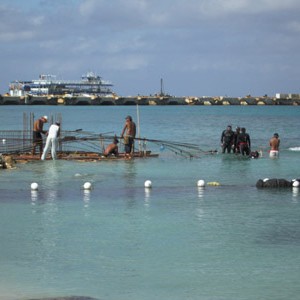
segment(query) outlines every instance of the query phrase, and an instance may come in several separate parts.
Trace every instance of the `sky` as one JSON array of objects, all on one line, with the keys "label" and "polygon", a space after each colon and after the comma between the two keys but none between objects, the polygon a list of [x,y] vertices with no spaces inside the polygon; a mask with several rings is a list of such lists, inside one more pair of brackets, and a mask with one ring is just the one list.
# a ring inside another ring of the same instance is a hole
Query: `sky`
[{"label": "sky", "polygon": [[91,71],[114,84],[113,90],[120,96],[151,95],[162,92],[177,96],[217,96],[242,97],[247,95],[258,96],[273,96],[277,93],[300,93],[300,0],[25,0],[0,0],[0,94],[8,93],[8,86],[11,81],[37,79],[41,73],[56,75],[58,79],[73,80],[80,80],[82,75]]}]

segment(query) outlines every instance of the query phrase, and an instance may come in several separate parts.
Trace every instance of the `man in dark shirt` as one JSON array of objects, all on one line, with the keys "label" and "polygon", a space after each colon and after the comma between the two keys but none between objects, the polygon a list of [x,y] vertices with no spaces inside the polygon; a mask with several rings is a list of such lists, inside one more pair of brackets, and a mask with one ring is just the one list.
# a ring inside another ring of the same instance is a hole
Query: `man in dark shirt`
[{"label": "man in dark shirt", "polygon": [[43,151],[43,141],[42,134],[46,134],[48,132],[42,129],[45,122],[46,124],[48,120],[47,116],[43,116],[34,122],[33,133],[33,144],[32,155],[33,155],[37,154],[35,150],[38,145],[39,149],[39,154],[41,158]]}]

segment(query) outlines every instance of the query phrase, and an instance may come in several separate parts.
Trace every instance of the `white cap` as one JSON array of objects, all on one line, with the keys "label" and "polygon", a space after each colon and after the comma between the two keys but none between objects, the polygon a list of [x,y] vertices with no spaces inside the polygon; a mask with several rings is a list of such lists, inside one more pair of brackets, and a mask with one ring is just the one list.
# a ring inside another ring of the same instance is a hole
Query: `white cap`
[{"label": "white cap", "polygon": [[46,116],[41,117],[46,120],[47,121],[48,121],[48,117]]}]

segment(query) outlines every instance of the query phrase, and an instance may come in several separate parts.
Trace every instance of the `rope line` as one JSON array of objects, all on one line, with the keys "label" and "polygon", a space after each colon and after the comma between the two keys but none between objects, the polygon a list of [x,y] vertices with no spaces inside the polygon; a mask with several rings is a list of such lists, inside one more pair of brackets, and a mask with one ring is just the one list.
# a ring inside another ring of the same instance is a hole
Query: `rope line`
[{"label": "rope line", "polygon": [[[114,132],[96,133],[88,131],[84,131],[81,129],[77,129],[73,131],[62,131],[61,136],[58,140],[61,149],[66,148],[70,151],[76,151],[79,149],[86,149],[86,151],[101,153],[103,152],[103,148],[104,142],[111,142],[115,138],[119,139],[120,143],[123,144],[123,140],[122,136],[110,135]],[[208,151],[202,150],[197,144],[193,143],[181,142],[164,140],[143,138],[138,137],[133,140],[143,144],[143,150],[147,149],[145,144],[150,143],[161,146],[178,155],[189,158],[199,158],[203,154],[217,153],[217,150],[211,151],[213,150]],[[4,135],[2,130],[2,143],[0,142],[0,153],[11,153],[30,152],[32,149],[32,143],[31,132],[27,132],[27,135],[12,136],[9,131]]]}]

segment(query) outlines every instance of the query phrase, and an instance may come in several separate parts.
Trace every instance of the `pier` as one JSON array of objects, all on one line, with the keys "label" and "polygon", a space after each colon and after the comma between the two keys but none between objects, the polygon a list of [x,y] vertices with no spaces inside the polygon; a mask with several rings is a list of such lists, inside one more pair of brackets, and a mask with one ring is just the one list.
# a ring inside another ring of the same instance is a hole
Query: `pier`
[{"label": "pier", "polygon": [[19,80],[11,82],[9,86],[9,92],[0,96],[0,105],[101,105],[200,105],[208,105],[206,106],[221,105],[300,105],[300,94],[283,94],[277,93],[273,98],[266,95],[258,97],[254,97],[250,95],[243,97],[213,96],[174,96],[164,92],[163,78],[160,82],[160,92],[151,95],[119,96],[112,89],[113,84],[104,80],[93,72],[88,72],[81,76],[81,80],[58,80],[55,75],[44,74],[40,75],[38,79],[28,81],[21,81]]},{"label": "pier", "polygon": [[231,97],[182,97],[161,95],[147,96],[102,96],[86,96],[78,95],[80,96],[64,95],[61,96],[57,95],[41,95],[37,96],[33,95],[18,96],[0,95],[0,105],[78,105],[107,105],[105,106],[114,105],[191,105],[205,105],[209,106],[218,105],[300,105],[300,95],[283,95],[272,97],[237,97],[239,98]]}]

